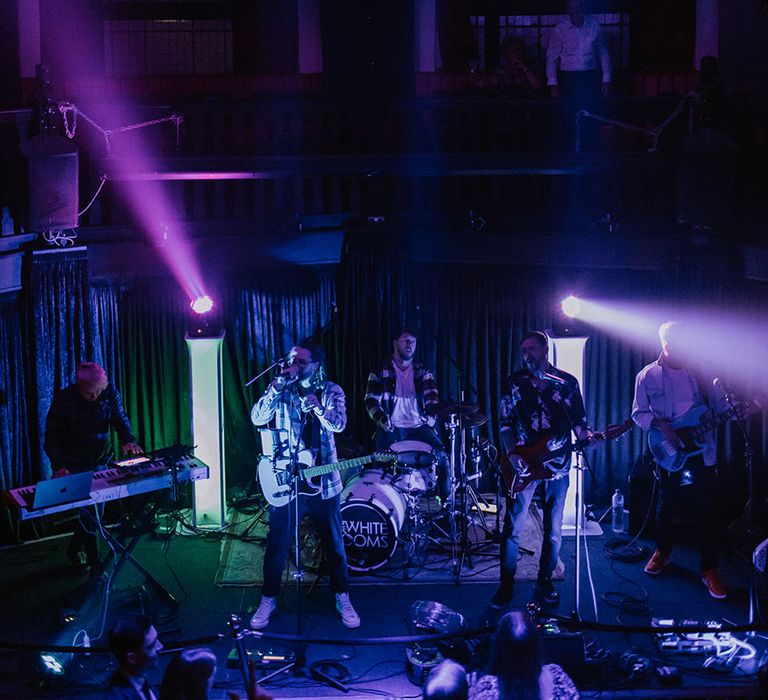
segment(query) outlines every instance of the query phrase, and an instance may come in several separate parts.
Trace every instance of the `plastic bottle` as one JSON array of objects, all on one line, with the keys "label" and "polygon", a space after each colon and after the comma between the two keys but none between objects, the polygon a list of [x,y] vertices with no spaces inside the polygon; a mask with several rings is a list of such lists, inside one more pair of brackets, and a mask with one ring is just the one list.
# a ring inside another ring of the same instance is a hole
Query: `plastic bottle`
[{"label": "plastic bottle", "polygon": [[1,229],[2,236],[10,236],[14,234],[14,222],[8,207],[2,207],[2,216]]},{"label": "plastic bottle", "polygon": [[623,525],[624,499],[620,489],[616,489],[612,497],[611,507],[612,517],[612,528],[613,532],[618,534],[623,533],[624,529]]}]

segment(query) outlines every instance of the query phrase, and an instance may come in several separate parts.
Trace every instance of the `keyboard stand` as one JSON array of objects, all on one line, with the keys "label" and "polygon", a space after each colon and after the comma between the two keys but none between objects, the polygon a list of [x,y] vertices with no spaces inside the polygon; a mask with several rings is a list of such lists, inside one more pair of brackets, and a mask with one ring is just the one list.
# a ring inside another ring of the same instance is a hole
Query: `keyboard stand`
[{"label": "keyboard stand", "polygon": [[158,496],[150,509],[144,509],[136,522],[136,531],[126,546],[104,528],[100,527],[97,517],[88,509],[82,513],[103,537],[110,547],[109,553],[91,573],[92,580],[97,581],[105,574],[113,560],[117,556],[112,574],[109,580],[110,587],[126,563],[131,563],[144,577],[167,601],[175,606],[179,606],[179,601],[133,556],[133,552],[145,530],[146,526],[153,521],[160,507],[160,500]]}]

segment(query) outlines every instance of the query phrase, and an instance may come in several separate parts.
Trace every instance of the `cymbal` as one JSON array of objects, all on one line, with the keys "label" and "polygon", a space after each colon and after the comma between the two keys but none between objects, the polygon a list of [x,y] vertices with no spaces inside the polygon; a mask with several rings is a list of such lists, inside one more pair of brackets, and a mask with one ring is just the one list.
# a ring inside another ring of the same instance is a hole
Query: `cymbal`
[{"label": "cymbal", "polygon": [[460,405],[457,403],[452,402],[448,403],[438,404],[436,408],[432,410],[437,414],[441,416],[456,415],[460,413],[462,417],[476,413],[479,409],[478,404],[469,404],[465,403]]},{"label": "cymbal", "polygon": [[473,414],[462,416],[462,425],[465,427],[478,427],[484,425],[489,419],[484,415],[479,413],[473,413]]}]

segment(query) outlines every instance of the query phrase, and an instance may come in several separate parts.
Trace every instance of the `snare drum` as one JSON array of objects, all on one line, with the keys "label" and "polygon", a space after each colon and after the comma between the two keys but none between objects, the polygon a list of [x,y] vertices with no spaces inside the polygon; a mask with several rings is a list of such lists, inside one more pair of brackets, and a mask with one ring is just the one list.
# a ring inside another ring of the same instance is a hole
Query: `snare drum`
[{"label": "snare drum", "polygon": [[431,492],[435,489],[437,481],[436,466],[437,459],[432,448],[428,443],[412,440],[394,442],[389,449],[398,454],[395,463],[395,477],[393,483],[398,489],[408,493],[426,493]]},{"label": "snare drum", "polygon": [[343,531],[343,538],[349,570],[361,572],[371,571],[379,568],[389,561],[396,549],[397,539],[405,521],[406,508],[405,497],[392,483],[392,476],[377,469],[370,469],[359,475],[346,486],[341,495],[341,511]]}]

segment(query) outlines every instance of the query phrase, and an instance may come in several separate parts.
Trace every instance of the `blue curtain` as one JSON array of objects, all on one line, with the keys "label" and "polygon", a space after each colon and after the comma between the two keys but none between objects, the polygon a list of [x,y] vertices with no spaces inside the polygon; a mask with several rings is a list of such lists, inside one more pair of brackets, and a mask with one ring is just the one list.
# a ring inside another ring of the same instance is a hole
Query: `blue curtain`
[{"label": "blue curtain", "polygon": [[43,449],[45,422],[54,393],[74,381],[75,369],[80,362],[93,360],[99,345],[97,338],[97,326],[90,307],[91,302],[90,281],[86,248],[33,252],[25,296],[28,346],[26,351],[30,366],[29,383],[29,410],[30,422],[29,435],[33,466],[32,481],[48,477],[51,472],[50,463]]},{"label": "blue curtain", "polygon": [[28,423],[22,328],[20,321],[18,305],[14,299],[0,304],[0,488],[7,489],[32,481],[31,458],[27,427]]},{"label": "blue curtain", "polygon": [[256,431],[250,420],[250,408],[274,375],[269,373],[246,389],[245,382],[268,367],[274,359],[283,355],[297,342],[306,337],[314,337],[324,346],[330,379],[340,383],[337,371],[336,343],[338,335],[334,330],[336,298],[335,293],[335,271],[331,269],[285,268],[264,268],[259,274],[232,284],[225,296],[225,317],[227,321],[225,344],[224,377],[225,437],[229,480],[240,481],[251,479],[255,470],[256,456],[262,451]]}]

